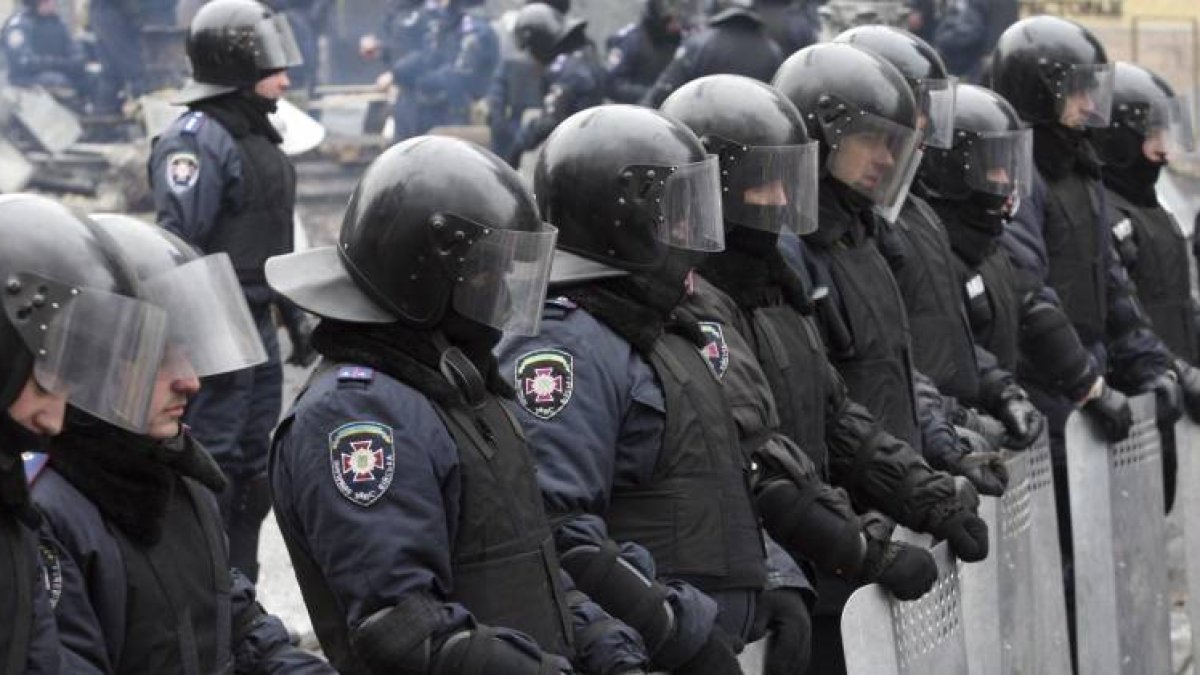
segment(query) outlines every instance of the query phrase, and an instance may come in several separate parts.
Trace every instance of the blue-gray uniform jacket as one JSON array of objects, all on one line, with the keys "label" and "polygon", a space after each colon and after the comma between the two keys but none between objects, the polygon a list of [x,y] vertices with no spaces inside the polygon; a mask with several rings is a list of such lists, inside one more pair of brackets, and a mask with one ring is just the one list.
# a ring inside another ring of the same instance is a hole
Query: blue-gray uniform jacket
[{"label": "blue-gray uniform jacket", "polygon": [[668,34],[652,27],[649,23],[662,21],[656,17],[649,17],[626,26],[608,39],[607,46],[607,94],[614,102],[635,104],[639,102],[673,58],[681,42],[681,36]]},{"label": "blue-gray uniform jacket", "polygon": [[[374,614],[418,598],[429,598],[436,610],[430,636],[435,646],[456,632],[473,629],[477,621],[463,604],[450,599],[456,588],[452,571],[454,549],[461,523],[463,494],[462,463],[454,438],[430,400],[417,390],[383,373],[344,363],[317,375],[295,404],[277,434],[270,457],[269,470],[275,513],[295,561],[299,552],[318,569],[324,589],[304,588],[306,596],[327,591],[340,614],[342,632],[353,631]],[[589,641],[593,649],[577,655],[587,673],[608,673],[644,663],[640,638],[625,625],[614,622],[601,638]],[[348,430],[357,430],[359,441],[368,440],[377,459],[350,480],[344,478],[338,438]],[[600,621],[612,621],[590,601],[571,606],[573,629],[577,637]],[[531,638],[511,629],[496,626],[502,638],[535,651],[539,649]],[[313,616],[319,630],[322,616]]]},{"label": "blue-gray uniform jacket", "polygon": [[[562,553],[580,546],[600,546],[612,538],[605,517],[616,493],[652,484],[665,446],[667,417],[665,393],[650,363],[628,342],[588,312],[566,298],[549,299],[544,308],[540,334],[535,337],[507,336],[496,349],[503,374],[513,374],[522,404],[519,414],[538,463],[538,477],[550,515],[570,514],[557,520],[556,543]],[[645,548],[631,542],[620,542],[625,559],[648,577],[667,585],[678,621],[679,652],[692,655],[706,640],[718,615],[723,628],[737,638],[746,638],[754,615],[754,594],[736,588],[706,595],[687,582],[657,574],[654,560]],[[694,567],[708,561],[689,561]]]},{"label": "blue-gray uniform jacket", "polygon": [[[141,588],[137,570],[144,563],[129,561],[113,528],[99,508],[50,466],[31,476],[34,501],[44,520],[40,535],[42,557],[60,638],[66,654],[66,673],[124,673],[135,667],[187,667],[188,660],[210,658],[214,655],[201,653],[196,636],[170,616],[131,616],[129,611],[136,597],[142,602],[165,591],[160,588]],[[219,664],[223,673],[283,673],[324,674],[333,672],[320,658],[291,646],[286,628],[278,618],[264,613],[257,602],[255,588],[238,570],[228,568],[228,586],[223,592],[207,587],[185,588],[186,593],[216,593],[216,605],[224,608],[214,625],[228,632],[216,638],[216,658],[228,660]],[[213,535],[221,536],[217,504],[211,492],[186,478],[188,501],[198,521],[207,520],[214,525]],[[178,631],[179,644],[164,648],[161,643],[150,643],[149,623],[159,623]],[[197,551],[213,552],[212,563],[224,565],[223,542],[214,545],[196,544]],[[182,664],[156,661],[172,651],[181,655]],[[205,616],[198,612],[188,622],[196,621],[195,630],[203,633]],[[128,652],[138,652],[137,664],[128,664]],[[166,527],[184,527],[183,522],[167,520]]]},{"label": "blue-gray uniform jacket", "polygon": [[421,105],[445,105],[458,110],[465,109],[485,94],[491,77],[499,61],[499,39],[488,20],[472,13],[460,13],[446,9],[439,9],[430,14],[428,10],[418,16],[420,21],[428,23],[419,48],[409,51],[395,60],[391,68],[395,83],[404,88],[404,95],[415,95]]},{"label": "blue-gray uniform jacket", "polygon": [[569,53],[560,54],[547,66],[544,76],[544,94],[540,114],[523,125],[517,135],[509,155],[505,159],[515,166],[521,153],[531,150],[540,145],[561,122],[576,112],[604,103],[606,74],[591,43]]},{"label": "blue-gray uniform jacket", "polygon": [[8,19],[0,33],[0,42],[8,67],[8,78],[13,85],[28,85],[39,84],[55,86],[69,85],[77,87],[82,84],[84,56],[77,42],[73,40],[67,27],[59,15],[41,16],[34,9],[20,9]]},{"label": "blue-gray uniform jacket", "polygon": [[[1113,216],[1105,205],[1106,193],[1099,181],[1089,181],[1092,205],[1073,210],[1069,217],[1056,203],[1052,211],[1047,180],[1038,172],[1035,177],[1032,193],[1025,201],[999,240],[1018,271],[1040,284],[1039,299],[1064,308],[1101,373],[1107,373],[1116,386],[1129,390],[1140,391],[1171,366],[1171,356],[1165,346],[1149,327],[1137,301],[1126,273],[1112,247],[1111,224],[1105,221]],[[1093,250],[1078,252],[1073,257],[1088,259],[1093,270],[1078,269],[1059,262],[1054,270],[1051,263],[1067,253],[1062,247],[1077,244],[1062,233],[1067,225],[1061,221],[1068,217],[1079,222],[1074,228],[1094,228],[1092,232],[1080,236],[1092,242]],[[1065,299],[1062,294],[1065,288],[1072,291]]]}]

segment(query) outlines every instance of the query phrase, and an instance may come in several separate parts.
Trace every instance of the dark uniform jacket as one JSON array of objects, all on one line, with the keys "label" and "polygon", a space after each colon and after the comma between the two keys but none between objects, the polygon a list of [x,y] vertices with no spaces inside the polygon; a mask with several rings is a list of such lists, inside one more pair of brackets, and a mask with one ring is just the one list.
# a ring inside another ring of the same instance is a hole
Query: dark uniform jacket
[{"label": "dark uniform jacket", "polygon": [[[33,9],[19,9],[4,25],[0,33],[0,42],[8,68],[9,81],[15,85],[50,84],[70,84],[79,87],[83,75],[84,57],[78,43],[73,40],[67,27],[59,15],[41,16]],[[45,76],[57,73],[62,82],[47,80]]]}]

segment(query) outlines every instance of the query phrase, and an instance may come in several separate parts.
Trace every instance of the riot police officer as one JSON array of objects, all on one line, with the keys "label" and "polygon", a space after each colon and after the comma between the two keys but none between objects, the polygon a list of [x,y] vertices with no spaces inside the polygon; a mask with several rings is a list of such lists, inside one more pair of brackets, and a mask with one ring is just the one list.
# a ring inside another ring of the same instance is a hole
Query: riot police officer
[{"label": "riot police officer", "polygon": [[[897,281],[911,327],[914,368],[930,381],[940,396],[922,397],[922,404],[934,408],[923,416],[922,433],[926,457],[937,467],[966,475],[981,492],[995,495],[1004,488],[1008,476],[997,453],[1005,445],[1017,450],[1026,448],[1038,439],[1045,422],[1009,372],[999,367],[994,356],[975,346],[962,302],[950,243],[939,217],[920,196],[910,193],[880,231],[879,246]],[[863,26],[842,33],[834,40],[863,48],[891,63],[905,76],[920,107],[926,147],[944,147],[950,144],[953,125],[954,83],[934,49],[918,37],[899,29],[881,26]],[[949,415],[941,415],[937,408],[948,407]],[[919,182],[912,192],[919,192]]]},{"label": "riot police officer", "polygon": [[945,60],[951,73],[972,81],[981,80],[986,59],[995,47],[1001,34],[1020,18],[1020,0],[953,0],[948,3],[933,33],[928,38]]},{"label": "riot police officer", "polygon": [[690,81],[706,75],[719,74],[736,74],[767,82],[783,61],[784,55],[777,44],[769,37],[753,2],[746,0],[707,0],[708,27],[687,37],[671,62],[641,99],[641,105],[657,107],[676,89]]},{"label": "riot police officer", "polygon": [[61,639],[74,655],[101,672],[142,673],[282,670],[297,673],[332,673],[320,658],[291,647],[285,626],[258,605],[253,587],[239,572],[230,570],[220,513],[212,492],[226,487],[220,469],[180,423],[187,401],[199,388],[198,376],[239,368],[267,358],[226,254],[202,257],[176,237],[159,228],[125,216],[94,216],[109,254],[131,261],[133,277],[121,280],[122,288],[166,313],[167,346],[159,365],[148,368],[155,374],[144,425],[124,428],[77,409],[69,411],[64,431],[42,446],[50,460],[31,454],[26,463],[42,465],[30,478],[33,501],[44,518],[43,549]]},{"label": "riot police officer", "polygon": [[543,101],[539,114],[522,125],[504,157],[514,167],[518,166],[522,154],[539,146],[560,123],[573,113],[603,103],[605,72],[594,47],[585,34],[586,21],[568,18],[548,4],[536,3],[524,6],[518,14],[514,27],[516,45],[543,67]]},{"label": "riot police officer", "polygon": [[57,0],[23,0],[21,5],[0,30],[0,41],[8,67],[8,78],[10,83],[17,86],[37,85],[53,89],[64,88],[83,94],[87,93],[84,69],[85,61],[82,50],[57,12]]},{"label": "riot police officer", "polygon": [[0,446],[0,608],[5,612],[4,630],[0,631],[0,672],[7,674],[31,673],[88,672],[88,665],[62,649],[51,609],[46,568],[42,568],[35,533],[40,521],[30,503],[20,455],[62,431],[67,403],[113,423],[137,426],[144,424],[154,375],[146,363],[157,363],[164,347],[162,311],[120,293],[120,280],[133,273],[105,251],[93,226],[56,202],[29,195],[0,196],[0,276],[4,281],[0,327]]},{"label": "riot police officer", "polygon": [[[770,87],[746,78],[722,75],[703,78],[681,88],[665,101],[662,111],[687,124],[700,136],[710,154],[721,160],[727,249],[706,259],[699,267],[706,281],[697,284],[694,306],[701,317],[720,316],[728,334],[743,333],[763,366],[764,377],[780,406],[781,430],[808,453],[820,475],[849,490],[858,505],[880,509],[914,529],[940,531],[949,524],[949,515],[963,512],[950,477],[931,470],[910,447],[884,433],[865,410],[846,398],[844,385],[827,358],[812,318],[811,284],[785,262],[777,247],[780,232],[807,233],[816,228],[816,201],[819,147],[809,137],[800,115],[791,102]],[[867,559],[877,553],[895,562],[879,580],[902,599],[920,595],[923,551],[886,550],[895,543],[870,539]],[[829,557],[841,549],[828,539],[831,527],[807,525],[793,515],[791,519],[795,536],[808,539],[821,550],[816,554],[800,552],[829,574],[861,582],[837,567],[853,567],[842,560],[831,566]],[[760,499],[759,506],[769,530],[778,511]],[[932,516],[932,508],[940,503],[948,520]],[[736,372],[731,365],[724,379],[731,388]],[[832,593],[830,577],[817,590]],[[780,536],[781,543],[789,545],[794,540]],[[735,343],[729,339],[732,364]],[[769,460],[759,458],[759,465],[770,466]],[[903,485],[917,486],[911,493]]]},{"label": "riot police officer", "polygon": [[276,290],[321,317],[313,344],[326,358],[281,424],[272,447],[270,470],[276,513],[322,647],[340,673],[509,674],[570,672],[605,673],[640,672],[645,659],[639,637],[564,585],[530,454],[505,399],[512,394],[491,353],[502,329],[535,332],[556,232],[541,222],[533,199],[517,174],[485,150],[455,139],[422,136],[392,147],[369,166],[352,197],[337,246],[272,259],[267,271]]},{"label": "riot police officer", "polygon": [[[1191,298],[1187,240],[1175,219],[1160,205],[1155,187],[1160,173],[1172,154],[1192,149],[1191,111],[1160,76],[1135,65],[1119,62],[1115,66],[1113,118],[1109,127],[1094,132],[1093,141],[1104,164],[1102,176],[1110,206],[1114,211],[1112,235],[1118,257],[1136,286],[1137,296],[1157,334],[1176,357],[1173,367],[1183,387],[1188,410],[1194,416],[1200,413],[1200,378],[1193,365],[1198,359],[1196,302]],[[1173,424],[1159,428],[1163,437],[1165,484],[1168,510],[1174,498],[1176,465]]]},{"label": "riot police officer", "polygon": [[681,42],[686,24],[689,18],[689,3],[684,0],[645,0],[640,20],[622,28],[607,40],[607,91],[609,99],[619,103],[638,103],[672,60]]},{"label": "riot police officer", "polygon": [[221,495],[222,511],[230,538],[230,562],[252,581],[257,579],[258,533],[269,508],[265,472],[269,435],[280,414],[282,378],[278,342],[270,311],[274,296],[265,281],[263,269],[267,257],[292,250],[296,171],[278,145],[282,139],[267,117],[289,84],[287,69],[302,61],[285,19],[254,0],[212,0],[196,14],[187,39],[195,79],[179,95],[190,109],[155,140],[148,166],[159,224],[204,253],[228,252],[269,356],[263,364],[210,378],[189,404],[186,420],[197,440],[214,456],[231,483]]},{"label": "riot police officer", "polygon": [[332,5],[332,0],[272,0],[273,8],[284,13],[287,17],[292,28],[304,62],[293,71],[293,80],[297,87],[310,92],[315,88],[319,65],[319,38]]},{"label": "riot police officer", "polygon": [[436,126],[468,124],[471,105],[485,94],[491,77],[499,61],[499,41],[487,18],[471,10],[481,4],[480,0],[441,0],[438,5],[413,15],[425,27],[419,43],[390,65],[391,80],[401,89],[393,111],[394,133],[393,140],[397,142],[426,132]]},{"label": "riot police officer", "polygon": [[[844,44],[821,44],[802,50],[788,59],[775,76],[774,85],[797,106],[819,143],[823,174],[818,189],[818,229],[784,244],[800,251],[797,262],[822,290],[813,310],[832,361],[844,379],[850,398],[864,405],[890,434],[917,448],[921,444],[905,307],[894,279],[875,242],[880,224],[874,208],[895,206],[906,191],[921,140],[916,102],[901,72],[869,52]],[[817,662],[826,669],[843,670],[838,627],[839,602],[816,616],[818,631],[824,625],[826,640],[818,641]],[[986,556],[986,526],[967,512],[958,519],[955,551],[964,560],[979,560]]]}]

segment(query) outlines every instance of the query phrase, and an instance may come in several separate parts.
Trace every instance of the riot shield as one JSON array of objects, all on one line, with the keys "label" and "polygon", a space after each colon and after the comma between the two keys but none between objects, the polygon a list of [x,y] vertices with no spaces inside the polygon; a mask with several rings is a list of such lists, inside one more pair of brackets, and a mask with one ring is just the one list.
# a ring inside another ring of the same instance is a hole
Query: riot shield
[{"label": "riot shield", "polygon": [[1200,457],[1194,453],[1200,452],[1200,426],[1185,414],[1176,425],[1175,430],[1179,464],[1176,511],[1180,517],[1184,543],[1186,583],[1189,591],[1187,608],[1191,631],[1191,646],[1193,663],[1200,663]]},{"label": "riot shield", "polygon": [[14,99],[13,110],[17,119],[25,130],[43,150],[56,156],[80,139],[83,132],[82,126],[75,114],[61,104],[49,93],[38,87],[31,88],[11,88],[6,94]]},{"label": "riot shield", "polygon": [[959,577],[956,562],[943,542],[931,550],[939,569],[939,577],[932,590],[920,599],[909,602],[898,601],[876,583],[859,589],[851,596],[843,612],[841,626],[848,675],[923,675],[933,673],[968,673]]},{"label": "riot shield", "polygon": [[1026,451],[1027,461],[1027,489],[1030,511],[1029,535],[1030,543],[1032,605],[1031,622],[1033,633],[1033,673],[1052,675],[1071,672],[1070,650],[1060,547],[1057,508],[1048,435],[1044,432],[1039,441]]},{"label": "riot shield", "polygon": [[1130,399],[1135,425],[1127,439],[1109,445],[1094,421],[1076,411],[1067,420],[1065,432],[1074,550],[1075,597],[1079,672],[1091,675],[1171,673],[1169,610],[1167,596],[1166,540],[1160,440],[1157,432],[1153,393]]},{"label": "riot shield", "polygon": [[1009,483],[1002,497],[982,497],[978,512],[989,526],[989,555],[985,560],[970,564],[960,564],[959,571],[962,589],[964,625],[970,671],[972,675],[1008,675],[1033,673],[1034,656],[1033,593],[1033,563],[1031,547],[1031,508],[1028,470],[1029,456],[1023,453],[1008,453],[1005,460],[1009,475]]}]

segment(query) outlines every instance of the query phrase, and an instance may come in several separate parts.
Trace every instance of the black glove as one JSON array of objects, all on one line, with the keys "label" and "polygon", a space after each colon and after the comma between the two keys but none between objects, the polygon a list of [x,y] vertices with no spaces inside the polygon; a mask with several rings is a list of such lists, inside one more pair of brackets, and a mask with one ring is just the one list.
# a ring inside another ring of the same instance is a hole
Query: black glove
[{"label": "black glove", "polygon": [[707,641],[693,657],[681,666],[671,671],[676,675],[742,675],[742,671],[732,644],[732,640],[719,625],[714,625]]},{"label": "black glove", "polygon": [[1124,439],[1129,435],[1133,422],[1132,412],[1127,398],[1101,380],[1098,385],[1100,389],[1099,393],[1084,403],[1083,409],[1092,415],[1100,423],[1107,438],[1111,442],[1116,442]]},{"label": "black glove", "polygon": [[936,564],[931,554],[926,549],[901,542],[871,539],[868,544],[867,559],[861,581],[865,583],[878,583],[900,600],[909,601],[919,598],[929,591],[937,579],[938,574]]},{"label": "black glove", "polygon": [[958,406],[949,418],[956,428],[968,429],[976,434],[984,440],[991,451],[999,451],[1007,439],[1007,430],[1002,422],[991,416],[963,406]]},{"label": "black glove", "polygon": [[1156,422],[1161,427],[1174,425],[1182,415],[1183,405],[1183,393],[1180,385],[1173,373],[1163,373],[1154,379],[1145,391],[1154,391],[1156,403]]},{"label": "black glove", "polygon": [[767,590],[758,597],[757,611],[752,635],[768,635],[768,646],[763,675],[793,675],[807,672],[812,653],[812,624],[808,607],[801,592],[793,588],[777,588]]},{"label": "black glove", "polygon": [[973,512],[968,510],[957,510],[933,525],[928,531],[936,537],[946,541],[954,555],[965,562],[976,562],[987,558],[989,545],[987,524]]},{"label": "black glove", "polygon": [[955,431],[958,436],[959,446],[962,452],[955,460],[952,473],[966,477],[981,495],[1001,496],[1007,486],[1009,476],[1001,454],[992,450],[990,444],[983,437],[968,429],[956,427]]},{"label": "black glove", "polygon": [[1033,444],[1040,436],[1045,426],[1045,417],[1030,401],[1025,390],[1013,384],[1001,394],[1001,402],[995,416],[1002,422],[1007,432],[1005,447],[1014,450],[1024,450]]},{"label": "black glove", "polygon": [[1192,366],[1181,359],[1175,362],[1175,368],[1183,394],[1183,401],[1187,412],[1193,421],[1200,422],[1200,369]]}]

